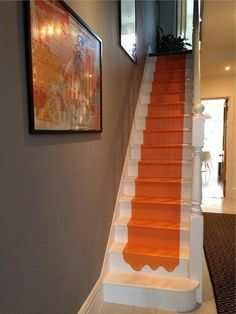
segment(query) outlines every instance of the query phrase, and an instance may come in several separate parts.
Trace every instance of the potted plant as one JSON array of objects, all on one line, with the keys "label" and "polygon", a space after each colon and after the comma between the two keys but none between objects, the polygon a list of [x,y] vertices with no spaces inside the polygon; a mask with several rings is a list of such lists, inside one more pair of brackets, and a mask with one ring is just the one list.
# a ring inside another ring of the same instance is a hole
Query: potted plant
[{"label": "potted plant", "polygon": [[160,52],[179,52],[188,50],[187,46],[191,46],[192,45],[185,41],[187,40],[187,39],[180,36],[176,37],[174,35],[170,34],[165,35],[162,28],[159,26],[158,25],[157,32],[157,51]]}]

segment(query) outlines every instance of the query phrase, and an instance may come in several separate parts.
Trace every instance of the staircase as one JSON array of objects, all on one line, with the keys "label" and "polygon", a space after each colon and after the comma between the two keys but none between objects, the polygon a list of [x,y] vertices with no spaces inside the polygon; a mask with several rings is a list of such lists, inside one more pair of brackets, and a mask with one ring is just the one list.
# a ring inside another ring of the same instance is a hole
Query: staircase
[{"label": "staircase", "polygon": [[201,293],[201,279],[191,278],[190,253],[191,205],[192,149],[192,80],[191,55],[185,54],[165,56],[149,57],[145,68],[141,92],[137,106],[134,123],[123,173],[106,259],[103,283],[103,290],[104,302],[124,304],[152,308],[161,308],[180,311],[189,311],[195,307]]}]

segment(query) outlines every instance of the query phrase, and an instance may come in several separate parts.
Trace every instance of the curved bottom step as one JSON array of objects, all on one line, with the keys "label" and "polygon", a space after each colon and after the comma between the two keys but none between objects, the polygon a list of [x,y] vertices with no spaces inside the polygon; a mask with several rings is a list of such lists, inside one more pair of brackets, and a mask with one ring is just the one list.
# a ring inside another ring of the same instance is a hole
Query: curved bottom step
[{"label": "curved bottom step", "polygon": [[116,303],[121,304],[136,306],[159,309],[175,310],[181,312],[185,312],[190,311],[195,308],[197,303],[196,298],[196,291],[199,286],[199,282],[188,278],[156,276],[137,273],[109,272],[104,279],[103,284],[103,292],[104,302]]}]

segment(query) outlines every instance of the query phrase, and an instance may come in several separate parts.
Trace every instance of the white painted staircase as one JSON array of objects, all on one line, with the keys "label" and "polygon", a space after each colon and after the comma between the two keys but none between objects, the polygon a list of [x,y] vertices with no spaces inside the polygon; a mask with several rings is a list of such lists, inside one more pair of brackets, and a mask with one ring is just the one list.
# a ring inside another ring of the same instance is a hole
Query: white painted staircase
[{"label": "white painted staircase", "polygon": [[[179,265],[170,273],[162,267],[152,270],[149,266],[145,266],[139,271],[133,270],[129,264],[124,261],[122,253],[128,239],[128,231],[127,224],[131,216],[131,200],[135,193],[135,180],[138,174],[138,162],[141,156],[141,146],[143,142],[143,131],[146,126],[146,118],[148,111],[148,107],[157,57],[148,57],[145,68],[143,78],[128,149],[118,196],[102,274],[103,282],[103,294],[104,302],[123,304],[157,309],[161,308],[183,312],[193,310],[197,303],[201,303],[202,286],[201,277],[201,266],[197,265],[201,262],[201,249],[196,245],[196,249],[200,250],[199,253],[192,254],[194,242],[201,241],[202,233],[201,225],[192,229],[191,200],[192,154],[191,116],[192,106],[192,70],[191,55],[187,55],[187,60],[186,73],[184,127],[183,160],[182,164],[181,197],[179,203],[167,198],[163,200],[153,198],[153,204],[158,202],[173,207],[181,204],[180,244],[180,252]],[[160,162],[164,165],[169,162],[167,169],[179,161],[171,161],[173,162],[163,160],[164,156],[160,156]],[[160,155],[163,148],[167,145],[164,140],[156,149],[156,154]],[[179,143],[171,143],[174,149],[178,149]],[[159,178],[160,184],[165,184],[165,179]],[[178,83],[172,82],[177,86],[172,88],[178,89]],[[140,199],[141,203],[145,203],[145,199]],[[164,223],[168,224],[168,220]]]}]

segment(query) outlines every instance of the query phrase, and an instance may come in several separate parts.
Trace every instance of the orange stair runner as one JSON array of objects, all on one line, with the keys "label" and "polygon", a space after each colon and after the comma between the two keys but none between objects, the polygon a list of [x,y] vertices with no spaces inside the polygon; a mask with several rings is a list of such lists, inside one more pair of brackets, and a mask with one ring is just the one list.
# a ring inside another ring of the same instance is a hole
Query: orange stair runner
[{"label": "orange stair runner", "polygon": [[124,260],[136,271],[140,270],[147,264],[154,270],[161,266],[168,271],[173,271],[179,263],[180,239],[180,215],[181,193],[183,136],[185,95],[185,77],[186,55],[177,55],[173,56],[158,56],[150,100],[148,107],[148,115],[146,118],[146,128],[143,132],[144,138],[141,148],[141,159],[138,164],[138,176],[135,182],[135,195],[132,200],[132,216],[128,223],[128,241],[123,252]]}]

